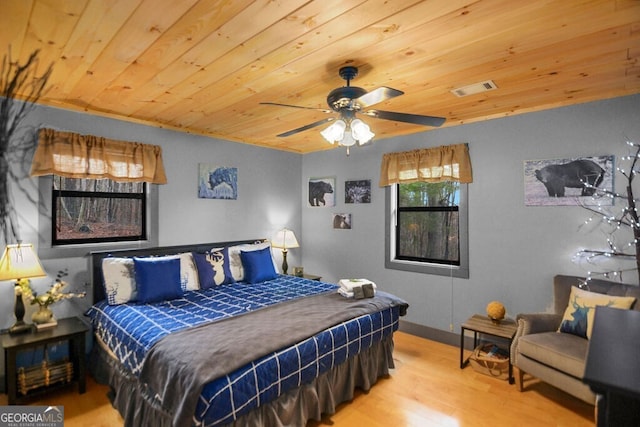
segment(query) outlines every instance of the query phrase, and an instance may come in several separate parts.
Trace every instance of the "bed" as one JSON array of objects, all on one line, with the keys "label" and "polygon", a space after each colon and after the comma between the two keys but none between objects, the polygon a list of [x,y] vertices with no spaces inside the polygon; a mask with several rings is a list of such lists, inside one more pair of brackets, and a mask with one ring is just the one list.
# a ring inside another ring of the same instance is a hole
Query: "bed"
[{"label": "bed", "polygon": [[92,323],[94,335],[90,369],[95,379],[110,386],[112,403],[124,418],[126,426],[256,426],[305,425],[309,420],[333,413],[339,403],[352,399],[356,388],[367,390],[393,367],[393,334],[408,306],[404,301],[379,289],[369,299],[346,298],[338,293],[338,285],[277,273],[268,241],[260,239],[128,250],[93,252],[90,257],[94,303],[86,314]]}]

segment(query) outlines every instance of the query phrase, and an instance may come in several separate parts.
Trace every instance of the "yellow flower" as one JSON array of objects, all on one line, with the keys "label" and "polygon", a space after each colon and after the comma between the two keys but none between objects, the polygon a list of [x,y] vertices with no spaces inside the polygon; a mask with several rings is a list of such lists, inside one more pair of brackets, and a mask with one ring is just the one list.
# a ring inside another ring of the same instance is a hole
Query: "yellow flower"
[{"label": "yellow flower", "polygon": [[76,297],[81,298],[85,296],[86,292],[78,293],[61,293],[62,289],[68,284],[60,279],[62,272],[59,272],[58,277],[48,291],[40,295],[31,289],[29,279],[21,279],[17,281],[15,289],[17,295],[22,294],[24,300],[25,300],[31,304],[36,304],[47,307],[48,306],[63,299],[67,299]]},{"label": "yellow flower", "polygon": [[29,279],[18,279],[16,283],[15,292],[16,290],[16,295],[22,295],[24,300],[33,304],[33,298],[34,298]]}]

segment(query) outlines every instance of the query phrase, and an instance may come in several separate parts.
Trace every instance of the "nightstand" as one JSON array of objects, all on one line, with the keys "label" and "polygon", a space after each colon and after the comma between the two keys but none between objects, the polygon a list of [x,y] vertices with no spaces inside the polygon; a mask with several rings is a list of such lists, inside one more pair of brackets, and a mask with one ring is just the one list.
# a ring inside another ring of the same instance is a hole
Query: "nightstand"
[{"label": "nightstand", "polygon": [[89,328],[79,318],[59,319],[56,327],[26,334],[12,336],[8,334],[1,335],[5,359],[5,389],[8,395],[8,405],[20,404],[33,397],[41,395],[63,386],[67,386],[70,382],[62,382],[32,390],[24,395],[18,396],[18,370],[16,362],[18,352],[45,346],[47,344],[67,341],[68,347],[69,360],[73,367],[71,383],[77,382],[79,394],[83,394],[86,390],[85,353],[85,336]]}]

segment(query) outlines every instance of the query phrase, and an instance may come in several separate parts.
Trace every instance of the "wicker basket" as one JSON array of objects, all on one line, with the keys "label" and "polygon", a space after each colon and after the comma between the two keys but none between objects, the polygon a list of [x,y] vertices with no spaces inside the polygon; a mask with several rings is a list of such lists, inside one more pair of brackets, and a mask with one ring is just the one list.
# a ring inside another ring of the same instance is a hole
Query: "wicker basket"
[{"label": "wicker basket", "polygon": [[72,381],[73,377],[73,364],[66,359],[58,362],[51,363],[44,359],[41,364],[29,367],[22,367],[18,369],[17,382],[17,389],[22,395],[26,395],[29,391],[43,387],[49,386],[58,383],[68,383]]},{"label": "wicker basket", "polygon": [[469,358],[469,362],[475,371],[498,379],[507,380],[509,376],[509,360],[508,356],[504,355],[502,351],[496,352],[492,352],[496,344],[486,343],[475,348],[472,354]]}]

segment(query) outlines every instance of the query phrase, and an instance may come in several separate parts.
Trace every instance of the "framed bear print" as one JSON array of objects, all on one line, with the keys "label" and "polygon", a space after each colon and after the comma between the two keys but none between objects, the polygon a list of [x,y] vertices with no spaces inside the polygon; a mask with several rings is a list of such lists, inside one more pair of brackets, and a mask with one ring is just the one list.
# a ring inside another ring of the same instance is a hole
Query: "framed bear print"
[{"label": "framed bear print", "polygon": [[614,155],[606,155],[605,156],[547,160],[530,160],[524,162],[524,200],[526,206],[560,206],[591,205],[611,206],[613,202],[612,198],[604,196],[603,191],[613,191],[614,177]]},{"label": "framed bear print", "polygon": [[346,229],[350,230],[352,227],[352,221],[351,217],[352,217],[350,213],[334,213],[332,215],[333,229]]},{"label": "framed bear print", "polygon": [[308,197],[308,206],[313,207],[330,207],[335,206],[335,177],[325,177],[321,178],[309,178]]}]

